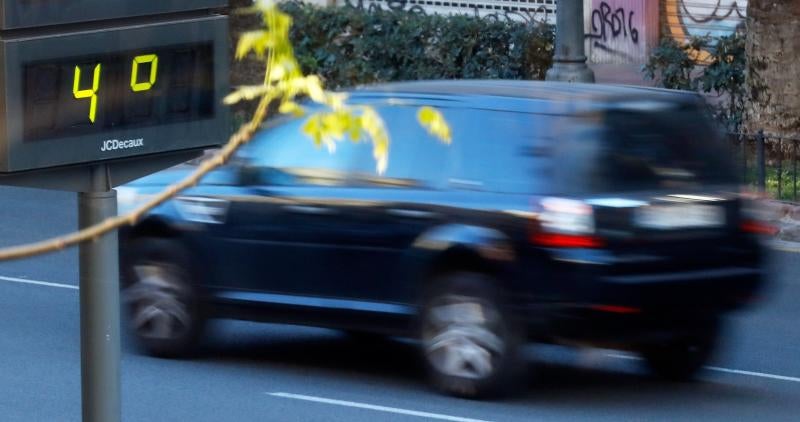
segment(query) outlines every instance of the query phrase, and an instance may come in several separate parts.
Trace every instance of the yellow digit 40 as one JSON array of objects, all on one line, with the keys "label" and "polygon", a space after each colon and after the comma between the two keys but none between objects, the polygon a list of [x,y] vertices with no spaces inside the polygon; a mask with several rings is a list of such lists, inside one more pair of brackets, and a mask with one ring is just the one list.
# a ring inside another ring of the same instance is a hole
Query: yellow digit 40
[{"label": "yellow digit 40", "polygon": [[93,124],[95,120],[97,105],[97,94],[99,87],[101,68],[101,64],[98,63],[95,67],[93,72],[92,87],[89,89],[80,90],[80,79],[81,71],[79,66],[75,66],[73,85],[73,94],[76,99],[90,98],[89,119]]},{"label": "yellow digit 40", "polygon": [[[131,89],[135,92],[146,91],[152,88],[156,81],[157,75],[158,57],[154,54],[148,54],[134,57],[132,64],[131,81]],[[150,69],[149,80],[146,82],[138,82],[138,72],[139,64],[150,63]]]},{"label": "yellow digit 40", "polygon": [[[132,64],[131,80],[130,84],[132,91],[137,92],[146,91],[151,89],[155,83],[157,78],[158,58],[156,54],[148,54],[134,57]],[[73,94],[76,99],[90,98],[89,118],[90,122],[95,123],[97,107],[97,92],[99,91],[100,77],[102,65],[99,62],[94,68],[93,72],[92,85],[91,89],[80,89],[81,73],[80,66],[75,66],[73,81]],[[150,69],[148,81],[142,82],[138,82],[138,73],[139,65],[150,63]]]}]

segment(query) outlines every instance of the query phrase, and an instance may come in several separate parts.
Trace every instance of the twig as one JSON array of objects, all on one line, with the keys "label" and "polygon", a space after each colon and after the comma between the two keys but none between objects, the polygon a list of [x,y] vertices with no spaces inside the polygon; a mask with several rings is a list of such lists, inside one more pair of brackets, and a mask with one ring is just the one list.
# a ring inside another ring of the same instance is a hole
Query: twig
[{"label": "twig", "polygon": [[273,92],[262,97],[252,119],[243,125],[230,137],[228,141],[215,155],[199,164],[196,170],[179,182],[168,187],[151,200],[125,215],[109,218],[101,222],[72,233],[32,243],[10,247],[0,249],[0,261],[24,258],[61,250],[88,241],[92,241],[109,232],[123,226],[135,224],[144,214],[175,196],[182,191],[195,185],[208,173],[226,163],[238,148],[250,141],[266,116],[268,106],[277,96]]}]

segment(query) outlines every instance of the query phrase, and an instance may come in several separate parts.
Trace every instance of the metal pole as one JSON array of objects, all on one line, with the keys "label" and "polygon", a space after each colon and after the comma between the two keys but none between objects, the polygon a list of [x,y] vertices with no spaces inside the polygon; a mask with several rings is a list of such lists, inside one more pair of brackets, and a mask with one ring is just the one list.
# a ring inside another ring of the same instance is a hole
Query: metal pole
[{"label": "metal pole", "polygon": [[584,29],[583,0],[558,0],[556,14],[556,41],[553,67],[547,71],[546,80],[551,81],[576,82],[595,82],[594,72],[587,66],[584,45]]},{"label": "metal pole", "polygon": [[759,131],[759,132],[756,138],[756,148],[757,182],[758,190],[762,193],[766,191],[766,171],[765,167],[766,163],[765,154],[765,140],[764,136],[763,131]]},{"label": "metal pole", "polygon": [[782,163],[783,159],[782,152],[782,139],[780,138],[778,139],[777,150],[778,154],[777,163],[777,199],[780,200],[782,196],[782,185],[783,181],[782,174]]},{"label": "metal pole", "polygon": [[792,178],[793,190],[793,201],[797,201],[797,188],[798,166],[797,162],[798,160],[798,156],[797,152],[798,148],[798,141],[796,138],[793,142],[793,174]]},{"label": "metal pole", "polygon": [[[79,252],[80,274],[81,373],[83,422],[119,422],[121,417],[120,404],[120,314],[118,256],[118,240],[116,231],[112,231],[93,241],[81,244]],[[79,223],[81,228],[97,223],[116,214],[116,193],[111,187],[107,165],[99,165],[91,168],[91,188],[89,192],[78,193]]]}]

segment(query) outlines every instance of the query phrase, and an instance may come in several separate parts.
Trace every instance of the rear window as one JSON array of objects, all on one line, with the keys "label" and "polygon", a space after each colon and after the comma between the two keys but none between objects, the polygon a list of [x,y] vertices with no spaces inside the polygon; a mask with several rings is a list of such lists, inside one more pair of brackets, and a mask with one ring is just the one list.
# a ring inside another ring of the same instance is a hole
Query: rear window
[{"label": "rear window", "polygon": [[718,184],[736,183],[736,172],[733,166],[732,153],[703,111],[692,105],[678,108],[642,111],[630,110],[615,110],[607,112],[600,119],[600,124],[593,127],[584,125],[582,131],[575,134],[580,138],[577,146],[587,151],[584,171],[580,172],[583,184],[592,191],[618,191],[643,190]]}]

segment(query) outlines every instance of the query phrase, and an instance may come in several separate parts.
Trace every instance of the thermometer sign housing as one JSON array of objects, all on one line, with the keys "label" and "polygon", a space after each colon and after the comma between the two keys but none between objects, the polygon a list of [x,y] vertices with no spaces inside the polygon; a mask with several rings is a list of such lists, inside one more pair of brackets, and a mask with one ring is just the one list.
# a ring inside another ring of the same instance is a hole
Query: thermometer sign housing
[{"label": "thermometer sign housing", "polygon": [[225,139],[230,127],[222,99],[228,90],[228,41],[226,16],[209,14],[190,18],[138,20],[127,25],[104,27],[73,25],[67,30],[5,31],[0,38],[0,172],[12,172],[122,158],[131,156],[201,148],[217,145]]}]

